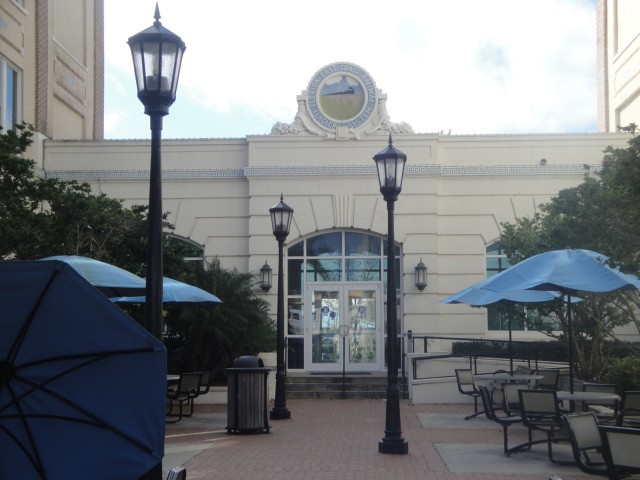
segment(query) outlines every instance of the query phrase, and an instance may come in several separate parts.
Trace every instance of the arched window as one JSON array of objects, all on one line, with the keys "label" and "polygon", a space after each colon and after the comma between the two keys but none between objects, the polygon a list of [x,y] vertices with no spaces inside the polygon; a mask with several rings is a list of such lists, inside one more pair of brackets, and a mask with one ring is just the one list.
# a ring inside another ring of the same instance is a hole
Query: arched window
[{"label": "arched window", "polygon": [[203,268],[204,264],[204,246],[190,239],[171,233],[168,234],[166,234],[165,250],[171,250],[176,257],[181,257],[187,264],[189,270],[197,271]]}]

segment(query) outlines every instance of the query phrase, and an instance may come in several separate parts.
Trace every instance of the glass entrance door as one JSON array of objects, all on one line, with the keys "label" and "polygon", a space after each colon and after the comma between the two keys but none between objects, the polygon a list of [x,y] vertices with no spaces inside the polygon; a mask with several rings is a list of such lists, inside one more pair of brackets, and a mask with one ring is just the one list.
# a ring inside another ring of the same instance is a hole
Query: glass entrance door
[{"label": "glass entrance door", "polygon": [[322,283],[307,285],[307,318],[312,319],[306,331],[307,358],[310,371],[340,372],[344,368],[346,372],[363,371],[374,371],[382,369],[382,361],[383,337],[381,317],[381,307],[382,299],[380,284],[338,284]]}]

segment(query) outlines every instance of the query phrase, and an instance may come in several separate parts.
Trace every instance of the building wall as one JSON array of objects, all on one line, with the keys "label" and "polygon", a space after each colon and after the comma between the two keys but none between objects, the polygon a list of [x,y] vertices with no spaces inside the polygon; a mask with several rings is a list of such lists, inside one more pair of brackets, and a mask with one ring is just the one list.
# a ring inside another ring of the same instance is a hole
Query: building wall
[{"label": "building wall", "polygon": [[[419,333],[501,337],[507,332],[487,332],[485,311],[462,305],[444,305],[438,300],[486,277],[485,248],[500,237],[502,222],[513,222],[515,218],[533,215],[537,207],[563,189],[578,185],[583,181],[584,165],[599,166],[606,146],[626,147],[629,133],[576,135],[512,135],[478,136],[396,135],[393,144],[408,156],[403,190],[395,205],[395,236],[403,250],[402,273],[404,329]],[[325,137],[271,135],[219,140],[166,140],[162,146],[164,208],[177,234],[203,245],[206,256],[219,256],[224,267],[257,273],[265,262],[277,266],[277,244],[272,234],[268,209],[279,201],[280,193],[295,212],[287,244],[318,232],[336,229],[356,229],[385,235],[387,231],[387,207],[380,193],[373,156],[387,145],[385,135],[369,135],[360,139],[338,140]],[[49,175],[90,182],[96,190],[132,204],[148,204],[149,141],[70,142],[48,141],[45,145],[45,168]],[[428,286],[422,293],[414,286],[414,268],[421,258],[428,267]],[[516,332],[516,338],[531,338],[540,335],[535,332]],[[275,308],[275,290],[266,295]]]},{"label": "building wall", "polygon": [[635,0],[598,0],[598,37],[600,80],[600,128],[605,131],[615,131],[620,127],[624,127],[632,123],[640,126],[640,25],[637,20],[640,15],[640,3]]},{"label": "building wall", "polygon": [[18,70],[21,86],[18,97],[20,120],[33,124],[37,133],[29,158],[41,160],[41,142],[44,138],[67,139],[103,139],[103,0],[3,0],[0,4],[0,54]]}]

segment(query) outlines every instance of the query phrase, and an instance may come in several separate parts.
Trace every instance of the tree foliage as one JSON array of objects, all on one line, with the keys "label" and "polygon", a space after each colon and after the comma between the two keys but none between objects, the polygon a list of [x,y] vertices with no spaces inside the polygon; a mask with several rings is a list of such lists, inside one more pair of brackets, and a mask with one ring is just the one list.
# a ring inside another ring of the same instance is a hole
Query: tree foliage
[{"label": "tree foliage", "polygon": [[[611,264],[627,272],[638,274],[640,261],[640,137],[634,137],[629,142],[629,148],[606,148],[601,171],[586,173],[583,183],[576,187],[562,190],[546,204],[540,205],[540,211],[531,217],[517,219],[514,223],[504,223],[501,243],[511,264],[515,264],[529,257],[546,251],[567,248],[580,248],[596,251],[610,257]],[[635,315],[639,305],[639,293],[626,291],[606,294],[592,294],[581,292],[582,302],[573,304],[572,310],[574,331],[573,343],[578,373],[584,379],[596,378],[601,374],[604,360],[604,347],[608,339],[614,338],[614,328],[634,321],[640,333],[640,323]],[[566,307],[561,301],[551,304],[530,307],[540,309],[552,309],[561,326],[561,334],[547,333],[558,338],[567,339]]]},{"label": "tree foliage", "polygon": [[252,274],[222,268],[219,259],[215,258],[206,264],[205,268],[191,274],[188,282],[215,293],[224,302],[213,308],[190,307],[184,306],[178,311],[171,312],[167,321],[173,341],[167,346],[173,353],[173,362],[169,367],[175,371],[198,370],[211,370],[215,376],[219,376],[225,367],[230,365],[235,358],[242,355],[254,355],[262,351],[271,351],[275,349],[275,328],[268,312],[268,303],[259,295],[256,280]]},{"label": "tree foliage", "polygon": [[[125,208],[121,200],[110,198],[103,193],[95,194],[89,184],[46,177],[35,168],[35,162],[22,157],[32,141],[33,127],[24,123],[15,130],[0,134],[0,259],[32,260],[54,255],[80,255],[110,263],[144,277],[146,273],[147,239],[147,206],[141,205]],[[266,302],[256,295],[258,290],[252,274],[223,269],[217,259],[202,268],[202,262],[185,262],[185,257],[202,256],[202,247],[173,239],[166,234],[163,243],[163,275],[198,286],[222,298],[224,303],[210,310],[182,305],[165,307],[168,323],[175,327],[173,339],[180,338],[180,344],[175,347],[176,358],[169,360],[184,369],[222,371],[237,355],[273,350],[275,337]],[[123,309],[141,323],[144,315],[144,305],[122,305]],[[164,214],[164,230],[170,230],[174,227],[167,222]]]}]

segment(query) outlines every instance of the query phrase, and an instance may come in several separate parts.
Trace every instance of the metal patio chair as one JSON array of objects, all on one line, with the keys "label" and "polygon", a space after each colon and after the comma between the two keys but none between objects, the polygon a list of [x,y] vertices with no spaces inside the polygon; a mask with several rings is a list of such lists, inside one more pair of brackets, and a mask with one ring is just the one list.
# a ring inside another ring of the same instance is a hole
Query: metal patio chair
[{"label": "metal patio chair", "polygon": [[617,426],[629,426],[637,428],[640,428],[640,391],[626,391],[622,393],[622,398],[620,406],[620,411],[616,420]]},{"label": "metal patio chair", "polygon": [[640,429],[633,428],[604,425],[599,427],[603,445],[603,454],[607,467],[609,478],[611,480],[618,480],[633,474],[640,474]]},{"label": "metal patio chair", "polygon": [[458,389],[461,394],[471,396],[474,401],[474,414],[465,417],[465,420],[475,417],[484,413],[484,411],[478,411],[478,398],[480,397],[480,393],[476,387],[471,369],[456,369],[455,371]]},{"label": "metal patio chair", "polygon": [[[541,390],[533,389],[527,390],[521,389],[518,392],[520,398],[521,414],[524,424],[529,428],[530,438],[529,445],[547,442],[548,456],[550,461],[557,464],[574,464],[573,461],[556,460],[553,456],[552,444],[562,441],[570,441],[567,436],[559,436],[558,434],[562,432],[563,427],[559,405],[556,392],[552,390]],[[537,430],[545,433],[547,439],[541,440],[531,440],[533,430]]]},{"label": "metal patio chair", "polygon": [[[176,386],[172,386],[167,389],[167,417],[174,417],[177,419],[171,421],[167,420],[167,423],[176,423],[181,420],[184,415],[188,417],[193,415],[193,399],[198,396],[201,376],[200,372],[192,373],[181,373],[180,378]],[[188,413],[185,412],[185,407],[190,407]],[[173,410],[177,407],[177,412]]]},{"label": "metal patio chair", "polygon": [[576,464],[580,470],[588,474],[607,475],[608,471],[602,453],[603,446],[598,423],[598,419],[594,412],[589,412],[580,414],[568,414],[562,415],[562,419],[568,431],[574,457]]},{"label": "metal patio chair", "polygon": [[560,374],[560,369],[539,369],[534,372],[538,375],[544,376],[543,378],[535,380],[533,385],[535,389],[553,390],[558,391],[558,386]]},{"label": "metal patio chair", "polygon": [[519,396],[518,391],[522,389],[529,389],[529,386],[527,384],[517,383],[505,383],[502,388],[503,394],[503,407],[505,411],[512,415],[520,413],[521,409],[520,404],[520,400]]},{"label": "metal patio chair", "polygon": [[[582,411],[594,411],[600,423],[605,422],[615,423],[619,413],[619,400],[612,400],[610,401],[601,401],[583,402],[582,407]],[[591,383],[583,383],[582,388],[583,392],[593,392],[617,394],[617,385],[613,384]]]},{"label": "metal patio chair", "polygon": [[528,447],[528,445],[514,447],[510,449],[508,446],[508,427],[515,424],[522,424],[522,418],[517,415],[499,415],[496,410],[493,403],[491,394],[486,386],[478,386],[479,392],[480,392],[485,414],[487,418],[501,425],[503,432],[503,449],[505,454],[509,455],[514,452]]}]

